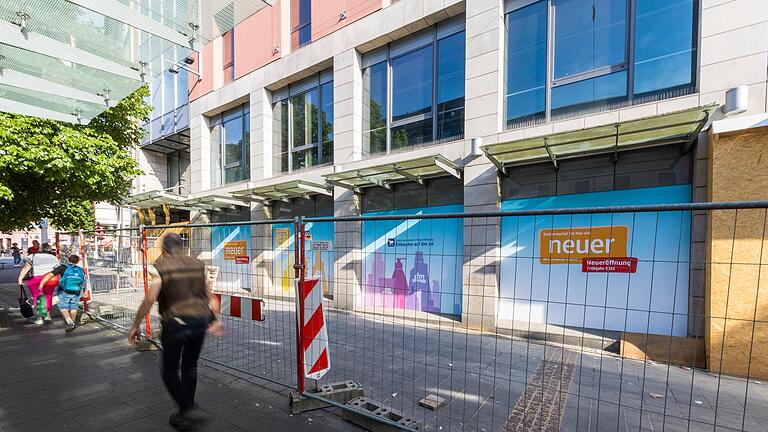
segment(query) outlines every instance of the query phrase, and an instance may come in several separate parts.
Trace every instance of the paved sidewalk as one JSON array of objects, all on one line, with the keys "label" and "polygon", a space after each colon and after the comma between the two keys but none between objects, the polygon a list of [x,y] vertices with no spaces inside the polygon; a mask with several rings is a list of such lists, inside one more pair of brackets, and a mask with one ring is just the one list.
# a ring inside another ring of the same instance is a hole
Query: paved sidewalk
[{"label": "paved sidewalk", "polygon": [[[159,352],[137,352],[128,346],[124,335],[99,324],[88,324],[67,335],[58,311],[54,312],[54,323],[38,326],[22,317],[17,309],[18,288],[12,281],[18,270],[12,268],[0,271],[0,361],[3,370],[0,376],[0,432],[59,431],[174,431],[166,422],[175,408],[162,383],[158,370]],[[291,417],[287,402],[287,390],[277,392],[245,378],[206,366],[201,366],[197,400],[207,421],[194,430],[224,432],[237,431],[359,431],[332,411],[320,410]]]}]

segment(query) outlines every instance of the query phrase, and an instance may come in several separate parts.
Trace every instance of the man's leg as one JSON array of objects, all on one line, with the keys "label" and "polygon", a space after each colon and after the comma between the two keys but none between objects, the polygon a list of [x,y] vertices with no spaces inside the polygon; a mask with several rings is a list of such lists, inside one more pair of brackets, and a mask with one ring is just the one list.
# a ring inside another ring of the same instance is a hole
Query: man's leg
[{"label": "man's leg", "polygon": [[181,370],[181,383],[184,396],[184,407],[181,408],[182,413],[193,409],[196,390],[197,378],[197,365],[204,339],[207,329],[206,325],[199,324],[190,329],[191,334],[189,340],[185,346],[182,353]]},{"label": "man's leg", "polygon": [[179,373],[179,364],[185,339],[184,335],[185,329],[177,327],[163,328],[161,336],[161,342],[163,346],[161,371],[163,380],[168,391],[178,406],[180,411],[184,410],[185,398]]}]

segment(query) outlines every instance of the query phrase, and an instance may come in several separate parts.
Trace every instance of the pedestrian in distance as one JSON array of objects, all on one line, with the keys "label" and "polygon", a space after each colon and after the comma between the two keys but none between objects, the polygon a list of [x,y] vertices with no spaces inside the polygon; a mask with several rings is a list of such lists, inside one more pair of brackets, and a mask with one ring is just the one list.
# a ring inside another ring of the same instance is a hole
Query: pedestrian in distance
[{"label": "pedestrian in distance", "polygon": [[33,239],[32,246],[27,249],[27,255],[31,255],[39,253],[41,250],[41,246],[38,240],[34,240]]},{"label": "pedestrian in distance", "polygon": [[46,278],[46,284],[41,284],[44,277],[61,263],[48,243],[44,243],[38,252],[27,256],[18,277],[18,284],[22,286],[26,282],[32,296],[33,305],[37,305],[38,299],[41,295],[45,297],[45,307],[35,307],[37,316],[35,323],[39,325],[45,322],[51,322],[51,313],[53,296],[59,282],[59,276]]},{"label": "pedestrian in distance", "polygon": [[85,284],[85,272],[78,264],[80,260],[78,256],[73,254],[68,257],[67,262],[56,267],[49,273],[45,274],[40,284],[44,286],[50,279],[58,276],[59,280],[58,287],[56,291],[58,298],[58,307],[67,325],[65,332],[72,332],[77,326],[76,322],[79,302],[84,290]]},{"label": "pedestrian in distance", "polygon": [[209,289],[203,262],[184,253],[183,240],[178,234],[168,233],[161,238],[162,253],[154,264],[157,274],[150,282],[149,290],[139,307],[128,337],[129,343],[134,344],[138,341],[141,322],[157,300],[161,318],[162,330],[161,342],[163,347],[161,371],[163,380],[169,393],[178,406],[178,412],[170,416],[170,424],[179,430],[189,430],[196,421],[194,401],[197,381],[197,363],[207,331],[218,337],[223,334],[223,328],[213,311],[216,300]]},{"label": "pedestrian in distance", "polygon": [[21,265],[22,260],[21,251],[19,247],[18,248],[18,243],[13,243],[11,248],[11,252],[14,262],[14,267],[17,267]]}]

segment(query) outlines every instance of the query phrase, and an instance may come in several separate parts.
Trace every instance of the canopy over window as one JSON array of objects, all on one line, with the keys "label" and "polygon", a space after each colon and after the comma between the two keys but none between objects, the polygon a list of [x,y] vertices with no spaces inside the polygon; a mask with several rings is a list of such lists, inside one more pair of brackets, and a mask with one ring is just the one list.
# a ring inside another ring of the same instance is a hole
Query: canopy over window
[{"label": "canopy over window", "polygon": [[377,186],[388,188],[394,183],[411,181],[422,184],[429,178],[451,175],[461,179],[461,168],[452,161],[440,155],[434,155],[410,160],[391,163],[326,175],[327,182],[336,186],[357,191],[364,187]]},{"label": "canopy over window", "polygon": [[255,187],[250,183],[246,189],[233,192],[233,197],[244,200],[267,203],[278,200],[283,201],[293,198],[306,198],[312,195],[322,195],[333,196],[332,189],[326,186],[306,181],[291,181],[267,186]]},{"label": "canopy over window", "polygon": [[650,117],[574,131],[522,139],[514,141],[489,145],[482,148],[488,158],[506,175],[510,167],[546,161],[551,161],[557,169],[559,160],[601,153],[613,153],[617,156],[619,151],[662,145],[681,144],[686,151],[706,123],[711,112],[716,109],[716,104]]},{"label": "canopy over window", "polygon": [[155,190],[134,195],[123,200],[123,205],[134,208],[142,209],[165,206],[187,210],[209,210],[216,211],[224,209],[230,209],[238,207],[248,207],[249,203],[224,195],[220,195],[216,194],[196,197],[195,198],[173,194],[168,192]]},{"label": "canopy over window", "polygon": [[0,0],[0,111],[29,115],[71,122],[87,123],[94,117],[164,71],[185,68],[197,74],[196,66],[190,68],[184,60],[207,43],[266,6],[271,5],[274,0]]}]

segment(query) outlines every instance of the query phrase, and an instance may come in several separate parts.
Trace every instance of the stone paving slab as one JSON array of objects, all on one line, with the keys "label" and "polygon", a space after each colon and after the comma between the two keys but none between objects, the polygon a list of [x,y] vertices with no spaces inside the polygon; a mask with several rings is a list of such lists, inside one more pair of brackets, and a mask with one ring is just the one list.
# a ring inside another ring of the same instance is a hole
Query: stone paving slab
[{"label": "stone paving slab", "polygon": [[[54,313],[54,323],[38,326],[21,316],[16,308],[17,285],[3,282],[15,277],[16,271],[0,270],[0,390],[0,432],[61,431],[114,431],[118,432],[175,431],[168,424],[168,418],[175,410],[175,405],[167,394],[159,375],[159,352],[137,352],[126,344],[125,335],[98,324],[87,324],[66,335],[59,313]],[[360,431],[357,427],[345,421],[334,410],[320,410],[298,416],[291,416],[286,392],[276,392],[261,385],[249,377],[204,366],[199,369],[197,401],[207,422],[194,430],[223,432],[260,431]]]}]

